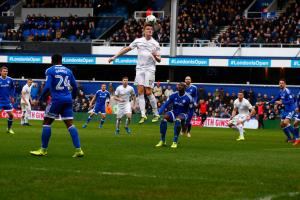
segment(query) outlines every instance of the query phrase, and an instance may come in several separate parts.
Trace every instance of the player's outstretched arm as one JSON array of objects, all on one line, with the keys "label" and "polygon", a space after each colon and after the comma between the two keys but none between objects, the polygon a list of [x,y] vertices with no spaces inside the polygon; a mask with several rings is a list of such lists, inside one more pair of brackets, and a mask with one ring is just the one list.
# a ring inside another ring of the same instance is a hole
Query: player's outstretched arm
[{"label": "player's outstretched arm", "polygon": [[[24,101],[27,106],[28,104],[29,106],[30,102],[27,102],[25,97],[26,93],[27,92],[23,91],[21,93],[21,97],[23,101]],[[30,98],[31,98],[31,97],[30,96]]]},{"label": "player's outstretched arm", "polygon": [[237,110],[237,108],[234,108],[232,112],[231,119],[232,119],[236,116]]},{"label": "player's outstretched arm", "polygon": [[118,52],[118,53],[113,56],[109,58],[108,63],[110,63],[116,59],[118,57],[125,54],[133,49],[129,46],[127,47],[125,47]]},{"label": "player's outstretched arm", "polygon": [[171,102],[173,102],[173,95],[171,95],[164,104],[160,107],[159,111],[159,115],[161,115]]},{"label": "player's outstretched arm", "polygon": [[89,104],[89,108],[93,108],[92,107],[96,99],[96,95],[95,94]]},{"label": "player's outstretched arm", "polygon": [[279,102],[278,101],[280,98],[280,94],[278,93],[276,97],[269,102],[270,104],[274,104],[274,103],[278,104]]}]

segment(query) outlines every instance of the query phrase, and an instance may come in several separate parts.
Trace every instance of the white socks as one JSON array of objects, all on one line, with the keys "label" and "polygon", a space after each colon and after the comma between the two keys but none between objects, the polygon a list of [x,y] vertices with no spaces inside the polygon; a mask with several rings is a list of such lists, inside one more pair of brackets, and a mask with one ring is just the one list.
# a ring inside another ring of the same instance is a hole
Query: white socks
[{"label": "white socks", "polygon": [[117,119],[116,122],[116,129],[119,130],[121,119]]},{"label": "white socks", "polygon": [[138,95],[139,106],[140,108],[142,118],[143,117],[147,116],[146,115],[145,102],[145,100],[144,95]]},{"label": "white socks", "polygon": [[147,96],[150,102],[152,109],[154,115],[158,115],[157,105],[157,101],[154,95],[153,96],[153,92],[151,95]]},{"label": "white socks", "polygon": [[130,121],[131,119],[130,118],[126,118],[125,127],[128,128],[129,123],[130,125]]},{"label": "white socks", "polygon": [[243,126],[244,125],[240,124],[236,126],[238,131],[239,131],[240,135],[240,137],[244,137],[244,133]]}]

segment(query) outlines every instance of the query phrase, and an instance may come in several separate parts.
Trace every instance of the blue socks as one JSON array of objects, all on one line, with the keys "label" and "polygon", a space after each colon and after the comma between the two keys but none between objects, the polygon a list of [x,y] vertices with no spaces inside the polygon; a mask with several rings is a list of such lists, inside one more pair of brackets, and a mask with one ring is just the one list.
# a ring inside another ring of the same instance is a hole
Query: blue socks
[{"label": "blue socks", "polygon": [[[292,140],[290,133],[290,130],[292,128],[290,125],[282,129],[285,134],[286,135],[288,140]],[[292,134],[294,132],[292,131],[291,131]]]},{"label": "blue socks", "polygon": [[49,140],[51,135],[51,126],[49,125],[43,125],[42,134],[41,141],[42,139],[42,147],[43,149],[47,149],[48,147]]},{"label": "blue socks", "polygon": [[7,125],[9,130],[12,126],[13,120],[13,119],[14,118],[8,118]]},{"label": "blue socks", "polygon": [[161,141],[165,142],[165,138],[167,129],[167,121],[164,119],[163,119],[160,124],[160,129],[161,137]]},{"label": "blue socks", "polygon": [[299,139],[299,127],[297,126],[298,127],[294,127],[293,133],[294,137],[295,140]]},{"label": "blue socks", "polygon": [[101,119],[100,124],[101,128],[102,127],[105,121],[105,119]]},{"label": "blue socks", "polygon": [[192,125],[191,124],[190,122],[187,126],[187,132],[190,133]]},{"label": "blue socks", "polygon": [[78,132],[74,125],[72,125],[72,126],[68,128],[68,130],[72,138],[73,144],[75,148],[80,148],[80,142]]},{"label": "blue socks", "polygon": [[86,124],[87,124],[91,121],[92,117],[89,116],[87,119]]},{"label": "blue socks", "polygon": [[178,120],[175,121],[174,130],[174,138],[173,142],[176,142],[177,143],[181,128],[181,122]]}]

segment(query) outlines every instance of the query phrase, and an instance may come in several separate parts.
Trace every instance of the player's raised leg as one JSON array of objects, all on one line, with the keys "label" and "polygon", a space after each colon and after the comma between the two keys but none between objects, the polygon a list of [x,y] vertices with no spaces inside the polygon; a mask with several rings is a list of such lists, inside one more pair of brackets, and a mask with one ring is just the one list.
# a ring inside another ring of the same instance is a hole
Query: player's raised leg
[{"label": "player's raised leg", "polygon": [[93,110],[90,115],[88,117],[86,121],[82,126],[82,128],[86,128],[87,127],[89,123],[92,119],[95,114],[95,113]]},{"label": "player's raised leg", "polygon": [[144,81],[145,92],[147,97],[149,100],[150,104],[152,108],[153,116],[152,122],[156,122],[158,121],[160,117],[158,113],[157,104],[157,100],[154,95],[153,92],[152,88],[154,87],[155,75],[155,73],[151,71],[145,71],[144,74],[145,74]]},{"label": "player's raised leg", "polygon": [[152,88],[146,88],[146,94],[149,100],[151,107],[152,107],[152,111],[154,116],[152,120],[152,122],[156,122],[158,121],[160,117],[158,113],[157,105],[157,101],[152,91]]},{"label": "player's raised leg", "polygon": [[293,137],[292,139],[291,133],[292,135],[294,134],[294,130],[290,123],[290,119],[286,118],[284,120],[283,118],[280,124],[281,127],[283,131],[287,138],[287,142],[290,143],[294,142]]},{"label": "player's raised leg", "polygon": [[144,86],[140,85],[138,87],[138,102],[140,103],[138,103],[140,110],[141,114],[141,118],[139,122],[139,124],[140,124],[144,123],[147,119],[145,106],[146,106],[144,94],[145,90],[144,92]]}]

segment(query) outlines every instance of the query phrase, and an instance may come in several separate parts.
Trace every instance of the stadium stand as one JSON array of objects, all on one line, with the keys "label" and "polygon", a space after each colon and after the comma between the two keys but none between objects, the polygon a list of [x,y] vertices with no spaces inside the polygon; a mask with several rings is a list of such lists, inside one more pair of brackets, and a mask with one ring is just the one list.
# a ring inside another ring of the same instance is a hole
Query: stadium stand
[{"label": "stadium stand", "polygon": [[245,17],[237,16],[230,27],[218,38],[218,42],[224,44],[237,43],[241,44],[242,43],[295,43],[299,42],[300,33],[299,16],[300,11],[300,7],[298,3],[290,4],[285,13],[282,14],[274,19],[246,19]]},{"label": "stadium stand", "polygon": [[[252,1],[251,0],[239,1],[235,1],[227,0],[222,2],[217,0],[210,1],[204,0],[198,1],[194,0],[190,1],[184,0],[179,2],[178,27],[178,43],[192,43],[196,40],[211,40],[216,33],[220,30],[220,28],[231,23],[237,15],[242,15],[243,12]],[[115,33],[113,35],[110,39],[111,42],[127,42],[135,38],[141,36],[136,32],[141,32],[143,25],[143,21],[136,21],[131,17],[124,25],[124,26]],[[155,28],[157,30],[156,34],[156,38],[159,42],[164,43],[169,43],[170,41],[169,34],[170,36],[170,18],[166,17],[165,19],[160,20]]]},{"label": "stadium stand", "polygon": [[23,7],[30,8],[89,8],[93,7],[92,1],[90,0],[79,0],[81,1],[73,0],[26,0],[26,1],[23,6]]},{"label": "stadium stand", "polygon": [[60,41],[64,40],[75,41],[89,41],[96,37],[95,28],[94,29],[96,19],[92,17],[83,18],[75,16],[71,16],[67,18],[55,17],[37,16],[33,15],[27,17],[25,21],[20,27],[17,31],[13,30],[7,30],[4,38],[5,40],[20,41]]}]

